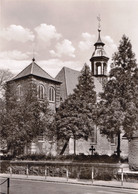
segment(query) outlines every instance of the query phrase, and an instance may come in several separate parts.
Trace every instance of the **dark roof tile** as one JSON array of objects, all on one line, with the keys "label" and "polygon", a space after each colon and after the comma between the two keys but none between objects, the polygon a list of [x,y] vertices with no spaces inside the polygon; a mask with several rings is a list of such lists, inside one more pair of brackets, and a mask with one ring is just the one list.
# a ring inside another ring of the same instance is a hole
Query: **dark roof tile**
[{"label": "dark roof tile", "polygon": [[[65,99],[68,95],[73,93],[73,91],[78,83],[78,78],[81,74],[81,72],[65,67],[63,67],[56,77],[56,79],[59,79],[57,80],[62,81],[61,87],[65,88],[62,90],[67,90],[65,91],[67,92],[63,91],[65,93],[62,95],[66,95],[64,97]],[[102,85],[96,77],[92,77],[94,78],[95,90],[97,94],[97,95],[101,92],[103,91]]]}]

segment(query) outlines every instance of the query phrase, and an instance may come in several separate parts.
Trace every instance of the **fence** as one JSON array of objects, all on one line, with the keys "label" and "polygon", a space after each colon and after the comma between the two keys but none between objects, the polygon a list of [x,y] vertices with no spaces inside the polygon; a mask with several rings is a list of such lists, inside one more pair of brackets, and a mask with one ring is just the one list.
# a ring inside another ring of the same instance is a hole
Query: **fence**
[{"label": "fence", "polygon": [[124,171],[122,167],[121,169],[119,164],[100,164],[80,163],[71,163],[59,162],[61,163],[53,162],[23,162],[19,161],[21,162],[11,162],[9,167],[8,168],[6,173],[10,173],[10,177],[13,174],[17,174],[24,175],[28,177],[32,175],[39,176],[43,176],[45,180],[49,177],[60,177],[65,178],[66,181],[69,181],[69,179],[78,179],[76,180],[83,179],[87,179],[91,180],[92,185],[96,180],[115,180],[119,181],[122,186],[123,186],[124,179],[126,179],[126,174],[124,174]]},{"label": "fence", "polygon": [[61,177],[65,179],[63,180],[69,181],[72,179],[76,180],[85,179],[89,180],[92,184],[98,180],[108,180],[106,181],[114,180],[118,182],[118,184],[122,185],[123,187],[124,182],[138,182],[138,171],[137,174],[133,172],[131,175],[131,173],[126,171],[125,166],[124,164],[122,169],[119,163],[115,164],[101,163],[85,163],[79,162],[81,163],[68,161],[67,162],[59,161],[61,162],[53,161],[0,161],[1,168],[0,171],[2,173],[10,174],[11,177],[14,174],[18,174],[23,175],[27,177],[36,176],[41,176],[42,179],[48,179],[51,177]]},{"label": "fence", "polygon": [[[6,187],[7,189],[6,190],[7,194],[9,194],[10,182],[10,178],[6,178],[5,180],[0,183],[0,187],[3,188],[1,186],[5,183],[7,183]],[[2,178],[2,177],[1,176],[1,178]],[[2,193],[3,193],[3,192],[2,191]]]}]

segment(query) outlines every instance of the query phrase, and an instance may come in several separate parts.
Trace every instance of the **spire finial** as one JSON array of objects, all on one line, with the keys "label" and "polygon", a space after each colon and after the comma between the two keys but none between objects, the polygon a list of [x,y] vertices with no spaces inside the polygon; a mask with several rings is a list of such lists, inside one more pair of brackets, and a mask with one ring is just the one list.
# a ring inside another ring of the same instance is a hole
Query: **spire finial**
[{"label": "spire finial", "polygon": [[100,13],[97,17],[98,23],[98,31],[101,31],[101,22],[100,24],[101,20]]},{"label": "spire finial", "polygon": [[32,60],[34,63],[35,59],[34,56]]}]

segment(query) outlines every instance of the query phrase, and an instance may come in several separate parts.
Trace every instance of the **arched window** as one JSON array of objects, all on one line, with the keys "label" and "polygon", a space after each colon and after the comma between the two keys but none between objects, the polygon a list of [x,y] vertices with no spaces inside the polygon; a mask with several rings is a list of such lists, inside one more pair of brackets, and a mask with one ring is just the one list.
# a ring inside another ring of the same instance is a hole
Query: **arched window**
[{"label": "arched window", "polygon": [[43,85],[39,85],[38,88],[38,98],[40,99],[44,99],[44,94],[45,90]]},{"label": "arched window", "polygon": [[21,85],[18,85],[17,88],[17,96],[18,100],[20,100],[22,93],[22,89]]},{"label": "arched window", "polygon": [[49,101],[50,101],[54,102],[55,100],[55,89],[52,87],[50,87],[49,90]]},{"label": "arched window", "polygon": [[90,136],[91,142],[92,144],[96,144],[97,142],[97,127],[95,125],[94,129],[91,130],[91,138]]},{"label": "arched window", "polygon": [[102,74],[102,70],[101,63],[99,62],[97,63],[96,64],[96,75],[101,75]]}]

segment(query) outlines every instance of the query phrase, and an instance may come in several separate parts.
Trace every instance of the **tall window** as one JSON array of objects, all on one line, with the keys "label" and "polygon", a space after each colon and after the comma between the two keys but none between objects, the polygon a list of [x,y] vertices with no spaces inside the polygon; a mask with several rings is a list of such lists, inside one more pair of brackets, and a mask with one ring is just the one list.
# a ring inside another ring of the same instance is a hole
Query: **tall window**
[{"label": "tall window", "polygon": [[40,99],[44,99],[44,92],[45,90],[43,85],[39,85],[38,88],[38,98]]},{"label": "tall window", "polygon": [[101,75],[102,73],[102,69],[101,64],[102,63],[98,62],[96,64],[96,75]]},{"label": "tall window", "polygon": [[18,85],[17,88],[17,95],[19,101],[20,99],[22,94],[22,90],[21,85]]},{"label": "tall window", "polygon": [[55,100],[55,89],[52,87],[50,87],[49,90],[49,101],[50,101],[54,102]]},{"label": "tall window", "polygon": [[116,140],[115,135],[112,134],[110,138],[110,141],[112,145],[115,145],[116,144]]},{"label": "tall window", "polygon": [[96,125],[93,130],[91,132],[91,142],[92,144],[96,144],[97,142],[97,132]]}]

